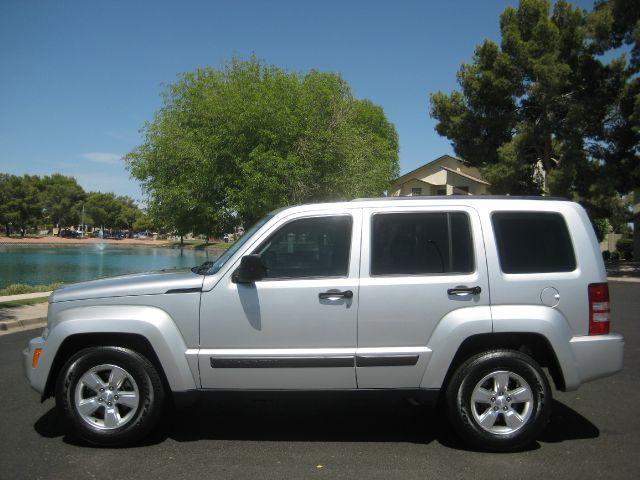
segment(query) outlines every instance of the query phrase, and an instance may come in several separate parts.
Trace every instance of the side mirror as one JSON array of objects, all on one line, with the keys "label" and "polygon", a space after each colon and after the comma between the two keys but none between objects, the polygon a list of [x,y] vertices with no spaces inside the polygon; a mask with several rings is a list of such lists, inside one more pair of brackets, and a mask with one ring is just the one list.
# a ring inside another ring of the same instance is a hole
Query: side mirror
[{"label": "side mirror", "polygon": [[232,276],[232,281],[235,283],[251,283],[262,280],[264,277],[264,268],[262,264],[261,256],[258,254],[252,254],[243,256],[239,267]]}]

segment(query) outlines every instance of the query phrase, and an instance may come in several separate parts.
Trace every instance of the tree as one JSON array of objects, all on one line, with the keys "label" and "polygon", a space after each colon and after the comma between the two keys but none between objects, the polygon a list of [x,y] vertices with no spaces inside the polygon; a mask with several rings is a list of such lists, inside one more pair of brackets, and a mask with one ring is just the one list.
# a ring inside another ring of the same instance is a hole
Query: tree
[{"label": "tree", "polygon": [[145,142],[125,157],[132,176],[140,181],[149,196],[149,214],[157,226],[174,228],[179,235],[189,232],[218,235],[240,223],[250,224],[272,209],[301,202],[351,198],[366,195],[381,195],[398,173],[398,136],[380,108],[367,101],[354,99],[348,85],[338,74],[311,71],[301,76],[251,58],[248,62],[234,59],[221,70],[206,68],[183,74],[178,82],[169,85],[164,94],[164,106],[144,128]]},{"label": "tree", "polygon": [[7,234],[10,230],[9,225],[11,224],[14,230],[18,230],[23,237],[26,234],[27,230],[36,226],[42,221],[42,205],[40,202],[40,196],[41,182],[39,177],[26,175],[20,176],[2,174],[0,177],[0,189],[1,193],[0,218],[5,227]]},{"label": "tree", "polygon": [[91,192],[87,194],[84,206],[86,215],[84,223],[99,227],[113,228],[118,226],[117,221],[122,209],[122,206],[113,193]]},{"label": "tree", "polygon": [[591,154],[605,164],[605,173],[603,177],[613,183],[613,188],[620,194],[625,194],[635,188],[640,187],[640,74],[640,2],[633,0],[608,0],[597,2],[593,12],[588,16],[593,48],[599,54],[622,47],[628,47],[631,54],[628,63],[624,53],[614,61],[626,63],[625,74],[625,83],[616,100],[610,107],[599,142],[592,147]]},{"label": "tree", "polygon": [[85,195],[84,191],[73,177],[66,176],[56,173],[52,175],[43,177],[41,181],[42,188],[41,197],[42,206],[45,210],[45,215],[54,223],[62,227],[79,223],[78,209],[72,207],[77,207],[84,199]]},{"label": "tree", "polygon": [[[500,16],[501,42],[500,47],[488,40],[476,48],[472,64],[462,66],[457,75],[461,90],[448,95],[440,92],[431,95],[431,115],[439,121],[435,130],[451,139],[456,153],[475,166],[479,167],[490,182],[494,193],[528,194],[547,193],[585,199],[600,198],[611,194],[611,189],[596,182],[602,175],[602,163],[590,153],[602,139],[606,119],[622,90],[628,77],[623,60],[618,59],[606,64],[597,57],[589,36],[589,22],[587,13],[562,0],[555,2],[552,13],[548,0],[521,0],[517,9],[508,7]],[[536,172],[543,173],[544,182],[533,180]]]}]

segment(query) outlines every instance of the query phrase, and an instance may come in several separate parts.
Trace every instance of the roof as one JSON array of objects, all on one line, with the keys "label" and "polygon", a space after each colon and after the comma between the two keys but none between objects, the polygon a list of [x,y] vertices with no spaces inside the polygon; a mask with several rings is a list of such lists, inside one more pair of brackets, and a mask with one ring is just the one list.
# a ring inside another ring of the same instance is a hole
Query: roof
[{"label": "roof", "polygon": [[407,179],[408,180],[402,182],[400,185],[403,185],[411,181],[417,181],[424,184],[431,186],[442,186],[440,185],[432,184],[432,183],[425,181],[415,177],[414,177]]},{"label": "roof", "polygon": [[448,167],[440,166],[440,168],[452,173],[456,174],[476,182],[481,183],[487,185],[491,185],[490,183],[486,181],[465,173],[452,169]]},{"label": "roof", "polygon": [[396,183],[402,180],[406,177],[414,174],[418,171],[425,167],[446,157],[452,158],[465,164],[468,163],[464,160],[454,156],[445,154],[427,163],[422,165],[411,171],[395,179],[392,183]]}]

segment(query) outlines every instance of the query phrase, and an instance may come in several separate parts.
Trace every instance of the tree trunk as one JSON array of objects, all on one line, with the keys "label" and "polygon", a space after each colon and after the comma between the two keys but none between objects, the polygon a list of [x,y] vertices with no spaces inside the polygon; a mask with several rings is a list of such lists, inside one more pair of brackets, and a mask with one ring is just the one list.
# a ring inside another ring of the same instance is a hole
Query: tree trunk
[{"label": "tree trunk", "polygon": [[551,132],[545,134],[543,156],[542,161],[546,175],[550,172],[553,166],[552,164],[551,157],[552,153],[551,148],[552,148],[551,141]]},{"label": "tree trunk", "polygon": [[180,243],[181,247],[183,246],[184,242],[184,237],[182,234],[180,237]]}]

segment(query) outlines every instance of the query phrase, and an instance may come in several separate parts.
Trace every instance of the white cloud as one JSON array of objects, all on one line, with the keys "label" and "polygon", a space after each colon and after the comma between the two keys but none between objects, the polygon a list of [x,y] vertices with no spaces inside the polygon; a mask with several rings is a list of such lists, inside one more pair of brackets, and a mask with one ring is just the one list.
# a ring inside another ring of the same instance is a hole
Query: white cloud
[{"label": "white cloud", "polygon": [[105,152],[87,152],[79,155],[79,157],[96,163],[111,164],[120,164],[122,156],[118,154],[111,153]]}]

